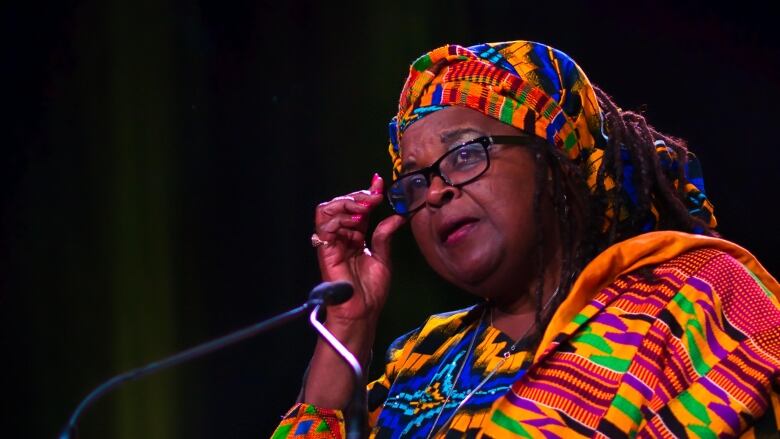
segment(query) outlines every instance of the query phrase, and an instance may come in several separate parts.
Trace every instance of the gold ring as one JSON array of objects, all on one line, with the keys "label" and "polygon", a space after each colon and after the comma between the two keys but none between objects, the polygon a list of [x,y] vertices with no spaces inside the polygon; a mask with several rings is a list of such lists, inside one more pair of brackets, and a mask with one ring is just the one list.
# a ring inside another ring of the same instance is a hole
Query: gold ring
[{"label": "gold ring", "polygon": [[312,247],[317,248],[324,245],[324,246],[328,246],[330,242],[320,239],[320,237],[316,234],[318,233],[313,233],[311,237],[311,241]]}]

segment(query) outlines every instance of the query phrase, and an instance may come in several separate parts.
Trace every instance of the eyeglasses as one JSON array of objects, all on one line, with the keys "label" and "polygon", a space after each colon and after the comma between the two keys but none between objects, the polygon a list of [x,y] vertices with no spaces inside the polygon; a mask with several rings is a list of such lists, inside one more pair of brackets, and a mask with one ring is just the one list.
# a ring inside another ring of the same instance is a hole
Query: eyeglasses
[{"label": "eyeglasses", "polygon": [[533,146],[535,138],[529,136],[484,136],[466,142],[448,151],[428,167],[402,175],[387,189],[387,196],[390,203],[395,212],[401,215],[407,215],[421,208],[425,203],[427,192],[432,180],[432,174],[440,177],[450,186],[459,187],[474,181],[487,171],[490,164],[488,147],[494,144],[501,144],[527,146]]}]

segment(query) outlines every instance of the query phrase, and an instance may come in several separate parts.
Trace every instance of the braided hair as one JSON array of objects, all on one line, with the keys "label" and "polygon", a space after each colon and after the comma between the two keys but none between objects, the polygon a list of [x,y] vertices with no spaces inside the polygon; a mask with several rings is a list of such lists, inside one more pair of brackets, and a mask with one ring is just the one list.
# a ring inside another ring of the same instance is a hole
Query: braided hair
[{"label": "braided hair", "polygon": [[[620,109],[609,95],[594,85],[596,96],[603,113],[608,140],[596,177],[595,188],[589,187],[583,161],[571,161],[557,148],[541,140],[535,156],[536,166],[534,202],[534,221],[539,227],[535,243],[537,279],[534,295],[536,306],[536,342],[540,338],[553,313],[565,298],[581,270],[597,255],[611,245],[641,234],[654,206],[658,213],[657,230],[674,230],[711,236],[719,236],[707,223],[691,215],[686,207],[684,187],[688,183],[684,171],[688,151],[684,140],[661,133],[649,124],[641,114]],[[543,303],[545,263],[545,236],[557,232],[561,250],[561,267],[557,291],[548,304]],[[656,149],[656,143],[660,139],[681,160],[672,176],[662,167]],[[626,159],[635,169],[631,176],[637,193],[635,202],[629,201],[621,186]],[[541,213],[544,193],[550,193],[556,221],[551,225],[544,225]],[[626,211],[628,217],[619,221],[609,217],[607,206],[611,206],[615,217]],[[607,176],[613,176],[615,187],[608,189],[605,183]],[[673,180],[679,180],[676,189]]]}]

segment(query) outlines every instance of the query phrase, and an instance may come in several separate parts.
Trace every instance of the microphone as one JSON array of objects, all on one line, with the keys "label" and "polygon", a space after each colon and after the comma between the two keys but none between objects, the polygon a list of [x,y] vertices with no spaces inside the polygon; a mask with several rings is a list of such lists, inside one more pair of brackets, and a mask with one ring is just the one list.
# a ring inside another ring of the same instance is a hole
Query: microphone
[{"label": "microphone", "polygon": [[315,287],[309,294],[309,302],[317,302],[318,305],[322,303],[328,306],[337,305],[345,302],[351,298],[353,293],[353,287],[349,282],[343,281],[338,281],[334,282],[324,282]]},{"label": "microphone", "polygon": [[336,305],[346,301],[352,296],[353,290],[351,283],[343,282],[324,282],[318,285],[310,292],[308,300],[301,306],[258,323],[226,335],[198,345],[160,360],[118,375],[108,380],[97,387],[82,400],[74,411],[69,420],[59,435],[59,439],[69,439],[77,436],[77,422],[86,409],[107,393],[123,384],[211,353],[245,340],[286,323],[301,315],[312,308],[316,313],[322,305]]},{"label": "microphone", "polygon": [[[363,371],[361,365],[354,355],[317,319],[321,307],[319,303],[311,312],[309,318],[310,322],[315,329],[323,338],[348,364],[352,370],[354,384],[352,397],[346,418],[347,439],[362,439],[366,437],[367,416],[365,387]],[[352,296],[353,290],[350,284],[343,282],[337,282],[346,286],[332,286],[330,290],[331,303],[324,303],[328,306],[342,303]]]}]

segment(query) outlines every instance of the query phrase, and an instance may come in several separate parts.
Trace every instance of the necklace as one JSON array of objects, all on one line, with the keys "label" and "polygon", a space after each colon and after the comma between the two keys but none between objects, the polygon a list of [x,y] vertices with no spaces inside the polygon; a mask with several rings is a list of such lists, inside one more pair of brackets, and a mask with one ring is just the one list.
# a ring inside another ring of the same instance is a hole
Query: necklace
[{"label": "necklace", "polygon": [[484,321],[487,310],[486,306],[482,312],[481,316],[466,352],[465,356],[455,377],[450,391],[442,404],[441,408],[433,422],[431,429],[426,439],[430,439],[434,431],[434,429],[452,395],[455,391],[455,387],[460,377],[473,348],[477,337],[481,331],[480,330]]},{"label": "necklace", "polygon": [[[459,410],[469,401],[471,397],[487,383],[512,355],[521,343],[525,341],[531,330],[535,328],[536,324],[534,323],[527,328],[522,336],[509,347],[502,355],[503,357],[483,380],[463,398],[450,415],[447,420],[436,432],[437,434],[450,424]],[[483,312],[476,330],[457,375],[453,383],[453,387],[446,399],[434,421],[430,431],[426,438],[429,439],[434,436],[434,429],[452,394],[455,390],[455,386],[464,368],[465,364],[472,349],[480,328],[482,324],[488,307],[486,306]],[[559,286],[553,293],[545,304],[542,309],[542,313],[545,313],[547,309],[559,292]],[[490,311],[490,322],[492,327],[493,321],[493,309],[491,306]]]}]

